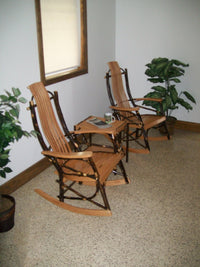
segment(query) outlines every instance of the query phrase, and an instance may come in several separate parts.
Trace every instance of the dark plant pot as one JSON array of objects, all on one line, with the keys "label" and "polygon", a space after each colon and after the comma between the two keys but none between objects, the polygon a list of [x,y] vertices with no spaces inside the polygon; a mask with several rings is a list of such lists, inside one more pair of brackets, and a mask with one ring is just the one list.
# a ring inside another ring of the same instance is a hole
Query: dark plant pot
[{"label": "dark plant pot", "polygon": [[14,223],[15,205],[15,200],[12,196],[6,195],[1,195],[2,197],[1,201],[2,201],[0,208],[0,232],[4,232],[9,231],[12,227],[13,229]]},{"label": "dark plant pot", "polygon": [[[169,118],[168,116],[166,122],[168,130],[170,135],[173,135],[174,133],[175,124],[177,119],[174,117],[170,116]],[[166,130],[165,129],[163,125],[162,127],[159,128],[161,129],[159,129],[162,134],[167,134]]]}]

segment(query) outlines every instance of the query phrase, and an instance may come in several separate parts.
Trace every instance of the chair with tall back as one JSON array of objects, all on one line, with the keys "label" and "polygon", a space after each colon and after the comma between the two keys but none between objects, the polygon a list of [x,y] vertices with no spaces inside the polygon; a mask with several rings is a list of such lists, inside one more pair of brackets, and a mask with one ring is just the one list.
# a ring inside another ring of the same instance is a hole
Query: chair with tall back
[{"label": "chair with tall back", "polygon": [[[136,103],[140,101],[147,100],[149,99],[143,98],[134,98],[132,97],[128,79],[128,73],[127,69],[121,69],[117,61],[108,62],[109,70],[106,74],[106,78],[107,90],[109,98],[111,105],[110,107],[113,111],[114,116],[119,120],[125,120],[127,124],[126,132],[124,136],[124,140],[126,143],[126,161],[128,161],[128,151],[136,153],[149,153],[150,149],[149,140],[164,140],[171,139],[166,125],[166,118],[164,113],[158,115],[154,109],[145,107]],[[167,134],[164,136],[148,136],[149,130],[153,128],[159,128],[164,127]],[[133,141],[137,143],[142,147],[141,149],[135,148],[129,148],[129,141]],[[141,111],[142,109],[146,110],[151,111],[150,114],[142,114]],[[154,101],[161,103],[163,99],[151,99],[148,100]],[[124,82],[126,86],[126,92],[124,89]],[[161,109],[162,111],[162,104]]]},{"label": "chair with tall back", "polygon": [[[48,92],[42,83],[38,82],[28,86],[32,94],[32,98],[29,105],[34,128],[38,133],[38,139],[43,150],[42,154],[48,158],[52,162],[56,169],[58,176],[59,194],[57,199],[41,190],[42,189],[34,189],[38,194],[47,200],[60,207],[77,213],[89,215],[102,216],[110,216],[111,212],[105,188],[107,186],[126,184],[130,182],[123,165],[122,160],[125,154],[122,149],[115,150],[110,146],[104,145],[100,146],[91,145],[82,152],[76,140],[76,134],[69,131],[65,122],[59,103],[57,92]],[[114,173],[113,177],[117,178],[119,173],[122,177],[114,180],[107,180],[112,172]],[[83,132],[77,130],[77,134],[82,134]],[[94,204],[95,208],[91,208]],[[78,203],[79,201],[79,205],[74,205]],[[116,169],[119,168],[120,172]]]}]

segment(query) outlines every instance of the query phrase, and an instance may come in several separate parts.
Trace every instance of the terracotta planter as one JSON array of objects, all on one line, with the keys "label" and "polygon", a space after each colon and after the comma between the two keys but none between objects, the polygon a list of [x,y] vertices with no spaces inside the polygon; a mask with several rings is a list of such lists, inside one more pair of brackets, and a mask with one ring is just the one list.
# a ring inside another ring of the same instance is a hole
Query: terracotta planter
[{"label": "terracotta planter", "polygon": [[[175,124],[177,119],[174,117],[170,117],[172,116],[168,117],[167,118],[166,122],[168,130],[170,135],[173,135],[174,133]],[[165,129],[166,128],[162,127],[159,129],[162,134],[167,134]]]},{"label": "terracotta planter", "polygon": [[15,200],[12,196],[6,195],[2,195],[0,209],[0,232],[4,232],[9,231],[12,227],[13,229],[14,224],[14,220],[15,206]]}]

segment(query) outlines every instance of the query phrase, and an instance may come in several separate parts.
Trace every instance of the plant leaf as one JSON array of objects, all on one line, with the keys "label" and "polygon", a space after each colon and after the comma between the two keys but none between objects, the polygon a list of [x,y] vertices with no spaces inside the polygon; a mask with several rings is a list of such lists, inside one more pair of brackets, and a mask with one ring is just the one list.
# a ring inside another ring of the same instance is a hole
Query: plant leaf
[{"label": "plant leaf", "polygon": [[6,173],[11,173],[12,171],[12,169],[8,167],[5,167],[4,170]]},{"label": "plant leaf", "polygon": [[180,66],[188,67],[189,65],[190,64],[186,64],[178,60],[172,59],[172,61],[175,65],[179,66],[182,65]]},{"label": "plant leaf", "polygon": [[15,117],[18,118],[19,116],[19,111],[15,108],[14,108],[10,110],[10,114]]},{"label": "plant leaf", "polygon": [[143,97],[147,98],[162,98],[162,96],[160,92],[156,91],[152,92],[150,92]]},{"label": "plant leaf", "polygon": [[175,105],[177,103],[178,95],[177,91],[174,85],[173,85],[169,87],[170,96],[172,100],[172,103]]},{"label": "plant leaf", "polygon": [[171,78],[170,81],[175,81],[173,82],[180,83],[181,82],[180,79],[176,78]]},{"label": "plant leaf", "polygon": [[147,69],[145,72],[146,75],[150,77],[154,77],[155,75],[155,74],[151,69]]},{"label": "plant leaf", "polygon": [[31,135],[29,132],[25,131],[23,131],[23,135],[27,137],[30,137]]},{"label": "plant leaf", "polygon": [[171,100],[170,96],[167,95],[165,99],[166,101],[166,107],[170,108],[171,106],[172,101]]},{"label": "plant leaf", "polygon": [[4,178],[6,177],[6,173],[2,170],[0,170],[0,176]]},{"label": "plant leaf", "polygon": [[6,93],[10,98],[11,94],[9,91],[5,90]]},{"label": "plant leaf", "polygon": [[0,154],[0,159],[4,159],[3,160],[7,159],[9,155],[7,154]]},{"label": "plant leaf", "polygon": [[18,103],[17,105],[15,105],[16,110],[19,112],[20,112],[20,107]]},{"label": "plant leaf", "polygon": [[191,105],[183,99],[182,98],[178,98],[177,101],[177,102],[187,110],[188,110],[188,111],[193,109]]},{"label": "plant leaf", "polygon": [[153,83],[162,83],[165,81],[161,78],[148,78],[148,82],[149,81]]},{"label": "plant leaf", "polygon": [[160,72],[164,71],[164,69],[168,66],[168,62],[163,62],[158,64],[157,63],[156,70],[158,73],[159,75],[160,73]]},{"label": "plant leaf", "polygon": [[166,62],[168,61],[168,58],[157,57],[159,58],[154,58],[151,62],[152,64],[156,64]]},{"label": "plant leaf", "polygon": [[13,86],[12,90],[15,97],[19,97],[17,96],[21,95],[21,93],[19,89],[18,88],[14,88]]},{"label": "plant leaf", "polygon": [[166,88],[162,86],[154,86],[150,89],[152,89],[156,91],[161,93],[161,96],[164,96],[166,93]]},{"label": "plant leaf", "polygon": [[173,63],[170,61],[166,64],[165,70],[164,68],[163,73],[163,74],[165,78],[165,79],[169,79],[168,78],[170,74],[170,70]]},{"label": "plant leaf", "polygon": [[186,99],[188,99],[192,102],[196,104],[196,102],[194,98],[191,94],[186,91],[181,92],[188,98]]},{"label": "plant leaf", "polygon": [[23,97],[21,97],[17,100],[22,103],[27,103],[27,100]]},{"label": "plant leaf", "polygon": [[33,129],[30,133],[32,136],[37,137],[37,136],[39,133],[34,130]]},{"label": "plant leaf", "polygon": [[8,97],[5,95],[0,95],[1,100],[5,102],[6,101],[8,101]]},{"label": "plant leaf", "polygon": [[17,98],[14,96],[10,96],[8,100],[14,102],[12,103],[17,103]]}]

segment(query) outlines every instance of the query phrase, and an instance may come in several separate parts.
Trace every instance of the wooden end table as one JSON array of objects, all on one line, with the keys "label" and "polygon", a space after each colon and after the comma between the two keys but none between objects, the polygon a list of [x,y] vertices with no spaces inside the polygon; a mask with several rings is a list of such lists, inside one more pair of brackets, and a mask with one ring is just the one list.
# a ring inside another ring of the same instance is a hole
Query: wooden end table
[{"label": "wooden end table", "polygon": [[74,126],[74,133],[77,134],[89,134],[89,142],[91,146],[92,144],[92,134],[102,134],[109,138],[110,141],[112,141],[114,147],[114,151],[116,152],[122,149],[121,144],[121,135],[122,131],[124,131],[126,126],[126,122],[124,121],[120,121],[116,120],[108,125],[110,125],[110,127],[106,128],[102,128],[92,124],[87,121],[96,118],[102,121],[105,121],[105,119],[100,117],[93,116],[89,116],[89,117],[80,122]]}]

